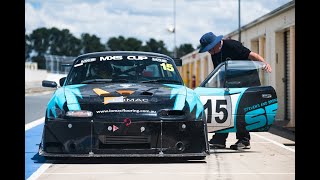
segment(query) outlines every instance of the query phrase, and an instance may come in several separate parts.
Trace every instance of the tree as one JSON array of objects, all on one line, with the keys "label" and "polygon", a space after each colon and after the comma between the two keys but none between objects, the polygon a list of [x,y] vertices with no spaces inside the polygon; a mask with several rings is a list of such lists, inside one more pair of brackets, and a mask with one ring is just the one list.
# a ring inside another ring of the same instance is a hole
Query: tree
[{"label": "tree", "polygon": [[127,39],[122,36],[117,37],[119,38],[115,37],[109,38],[109,39],[106,44],[107,50],[116,51],[136,51],[141,49],[142,42],[139,40],[135,38],[130,37]]},{"label": "tree", "polygon": [[29,35],[25,35],[25,61],[27,61],[27,60],[30,56],[30,54],[32,50],[32,48]]},{"label": "tree", "polygon": [[55,28],[51,28],[49,31],[49,42],[50,46],[49,51],[48,53],[53,55],[68,56],[77,56],[79,55],[82,48],[81,44],[81,40],[78,39],[71,34],[68,29],[64,29],[60,31],[59,29]]},{"label": "tree", "polygon": [[145,43],[147,44],[140,49],[143,51],[152,52],[165,54],[169,56],[170,56],[171,53],[169,52],[165,46],[164,42],[162,40],[158,41],[154,40],[156,39],[150,38],[150,40]]},{"label": "tree", "polygon": [[33,48],[36,52],[38,55],[42,55],[48,52],[49,46],[50,46],[49,41],[49,33],[48,29],[44,28],[39,28],[35,30],[30,34],[30,41]]},{"label": "tree", "polygon": [[36,55],[35,56],[31,58],[33,62],[37,62],[38,64],[38,68],[40,69],[44,69],[46,68],[44,54],[48,53],[49,47],[50,46],[49,41],[49,33],[48,29],[44,28],[38,28],[31,33],[29,37],[30,37],[30,43],[32,47],[32,48],[36,53]]},{"label": "tree", "polygon": [[192,45],[193,44],[183,44],[178,47],[180,48],[177,48],[177,57],[181,57],[189,53],[194,51],[195,50]]},{"label": "tree", "polygon": [[[107,50],[114,51],[142,51],[159,53],[171,56],[172,52],[168,51],[165,44],[162,40],[158,41],[152,38],[147,41],[145,45],[139,40],[133,37],[126,38],[122,36],[114,37],[109,38],[105,45],[100,42],[100,38],[95,35],[91,35],[87,33],[83,33],[80,40],[73,36],[68,29],[60,30],[54,27],[50,29],[44,28],[39,28],[35,30],[29,35],[25,34],[25,56],[26,58],[30,57],[31,52],[35,52],[33,57],[30,58],[34,61],[38,62],[38,66],[40,69],[46,67],[44,55],[51,54],[51,55],[70,56],[77,56],[84,53],[94,52]],[[182,56],[195,50],[194,49],[191,44],[184,44],[177,48],[176,47],[178,57]]]},{"label": "tree", "polygon": [[81,36],[81,45],[82,47],[81,52],[82,54],[87,53],[100,51],[104,51],[106,49],[104,45],[100,42],[100,38],[96,37],[98,36],[87,34],[89,33],[83,33]]},{"label": "tree", "polygon": [[129,37],[126,41],[126,48],[129,50],[134,51],[138,51],[140,50],[142,45],[142,41],[135,39],[137,38]]},{"label": "tree", "polygon": [[31,33],[29,37],[31,47],[33,47],[31,49],[35,51],[35,56],[31,58],[32,60],[33,61],[38,63],[39,70],[40,69],[44,69],[46,68],[46,64],[45,60],[44,55],[49,54],[53,55],[68,56],[78,56],[82,47],[81,46],[81,41],[75,37],[66,29],[60,30],[56,28],[46,29],[48,28],[38,28]]},{"label": "tree", "polygon": [[122,36],[117,37],[119,38],[113,37],[109,38],[109,39],[106,44],[107,50],[116,51],[120,50],[124,50],[124,48],[125,38]]}]

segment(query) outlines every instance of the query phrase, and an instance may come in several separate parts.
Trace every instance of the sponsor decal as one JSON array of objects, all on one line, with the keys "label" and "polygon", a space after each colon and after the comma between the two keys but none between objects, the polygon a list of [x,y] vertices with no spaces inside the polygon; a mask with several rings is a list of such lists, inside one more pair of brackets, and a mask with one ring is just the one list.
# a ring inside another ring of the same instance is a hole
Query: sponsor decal
[{"label": "sponsor decal", "polygon": [[132,98],[126,98],[123,96],[119,96],[121,97],[104,97],[104,102],[103,102],[104,104],[113,103],[120,103],[127,102],[142,103],[147,103],[148,101],[148,99]]},{"label": "sponsor decal", "polygon": [[113,125],[113,132],[114,132],[119,129],[117,126]]},{"label": "sponsor decal", "polygon": [[146,56],[127,56],[127,59],[130,60],[144,60],[149,58]]},{"label": "sponsor decal", "polygon": [[101,60],[99,61],[113,60],[121,60],[124,58],[121,56],[104,56],[106,57],[102,57],[98,58]]},{"label": "sponsor decal", "polygon": [[104,97],[104,99],[103,103],[106,104],[111,103],[115,103],[124,102],[124,97],[122,96],[118,97]]},{"label": "sponsor decal", "polygon": [[78,64],[74,65],[74,67],[82,66],[84,63],[92,62],[96,61],[96,58],[87,58],[89,59],[80,60],[82,61]]},{"label": "sponsor decal", "polygon": [[[102,57],[99,57],[100,62],[101,61],[116,60],[122,60],[125,58],[122,56],[106,56]],[[129,60],[145,60],[149,58],[146,56],[127,56],[126,59]]]},{"label": "sponsor decal", "polygon": [[124,98],[124,102],[130,102],[143,103],[147,103],[148,101],[148,99],[133,98]]},{"label": "sponsor decal", "polygon": [[156,111],[152,110],[144,110],[128,109],[109,109],[105,110],[99,110],[95,112],[99,114],[104,113],[152,113],[156,114]]},{"label": "sponsor decal", "polygon": [[244,112],[247,112],[263,107],[277,102],[277,98],[275,98],[273,99],[259,103],[248,107],[244,108]]},{"label": "sponsor decal", "polygon": [[[142,103],[146,103],[150,100],[147,99],[133,98],[127,98],[123,96],[119,96],[121,97],[104,97],[103,103],[105,104],[112,103],[127,102]],[[99,88],[94,88],[93,91],[100,96],[106,96],[110,95],[110,92],[103,90]],[[122,95],[130,95],[134,93],[136,91],[128,90],[118,90],[116,92]]]},{"label": "sponsor decal", "polygon": [[130,118],[126,118],[125,120],[124,118],[124,122],[125,126],[127,126],[128,127],[131,123],[131,119]]},{"label": "sponsor decal", "polygon": [[269,125],[273,124],[274,118],[275,120],[275,115],[278,107],[277,98],[266,101],[259,104],[257,104],[243,109],[248,111],[245,115],[246,129],[248,131]]},{"label": "sponsor decal", "polygon": [[152,61],[155,61],[160,62],[167,63],[167,60],[165,59],[154,57],[153,56]]}]

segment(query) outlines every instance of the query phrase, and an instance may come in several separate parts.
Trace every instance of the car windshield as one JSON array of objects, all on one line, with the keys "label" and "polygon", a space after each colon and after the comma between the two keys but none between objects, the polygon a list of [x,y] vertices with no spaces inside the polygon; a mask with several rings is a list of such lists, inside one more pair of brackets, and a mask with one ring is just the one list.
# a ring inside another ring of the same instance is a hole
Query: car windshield
[{"label": "car windshield", "polygon": [[112,55],[110,56],[104,56],[88,57],[81,59],[77,59],[71,69],[69,74],[67,78],[67,85],[79,84],[100,83],[117,83],[115,82],[124,83],[163,83],[178,84],[183,85],[183,82],[174,62],[171,58],[164,57],[150,56],[140,55],[134,56],[130,55],[126,56],[120,55]]}]

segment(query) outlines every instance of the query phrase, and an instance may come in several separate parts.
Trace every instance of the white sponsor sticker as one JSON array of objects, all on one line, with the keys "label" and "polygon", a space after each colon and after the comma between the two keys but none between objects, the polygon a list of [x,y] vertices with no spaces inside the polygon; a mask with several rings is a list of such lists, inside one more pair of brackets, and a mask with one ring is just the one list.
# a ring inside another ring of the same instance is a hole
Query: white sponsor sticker
[{"label": "white sponsor sticker", "polygon": [[82,61],[78,64],[74,65],[74,67],[82,66],[84,63],[92,62],[96,61],[96,58],[90,58],[86,59],[80,60]]},{"label": "white sponsor sticker", "polygon": [[121,60],[124,58],[121,56],[106,56],[98,58],[101,60],[99,61],[113,60]]},{"label": "white sponsor sticker", "polygon": [[167,63],[167,60],[165,59],[154,57],[153,56],[152,61],[162,62]]},{"label": "white sponsor sticker", "polygon": [[127,56],[127,59],[130,60],[144,60],[149,58],[146,56]]}]

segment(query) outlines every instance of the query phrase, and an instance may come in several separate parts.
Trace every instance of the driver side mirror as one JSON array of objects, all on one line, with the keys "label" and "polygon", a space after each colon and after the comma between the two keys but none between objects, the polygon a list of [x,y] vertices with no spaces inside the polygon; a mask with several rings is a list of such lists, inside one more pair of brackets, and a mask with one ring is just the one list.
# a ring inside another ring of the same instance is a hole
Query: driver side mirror
[{"label": "driver side mirror", "polygon": [[57,87],[57,83],[55,81],[43,80],[42,83],[42,87],[52,87],[53,88]]}]

